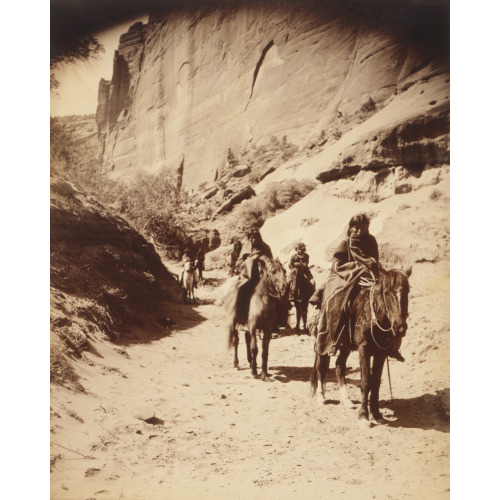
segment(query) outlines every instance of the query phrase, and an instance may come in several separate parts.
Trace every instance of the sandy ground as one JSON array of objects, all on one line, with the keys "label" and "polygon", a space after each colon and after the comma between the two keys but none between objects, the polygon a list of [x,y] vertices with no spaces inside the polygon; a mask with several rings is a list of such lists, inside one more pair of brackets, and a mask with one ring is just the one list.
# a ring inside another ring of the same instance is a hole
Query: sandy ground
[{"label": "sandy ground", "polygon": [[[357,409],[347,409],[340,405],[335,376],[331,369],[324,406],[309,397],[309,377],[313,359],[313,338],[286,332],[271,341],[269,363],[272,383],[252,379],[246,361],[244,342],[240,343],[240,370],[233,369],[232,352],[228,349],[224,313],[217,301],[224,275],[220,270],[207,273],[208,283],[198,290],[199,305],[170,304],[168,314],[178,323],[158,336],[145,335],[143,340],[120,347],[107,342],[96,343],[78,368],[85,394],[52,385],[51,389],[51,499],[189,499],[334,498],[426,499],[449,498],[449,318],[442,312],[448,308],[449,263],[415,265],[411,283],[409,331],[402,348],[407,363],[390,362],[393,400],[385,369],[381,389],[381,411],[390,424],[365,428],[357,422]],[[359,372],[356,352],[348,359],[348,387],[352,399],[359,404]]]}]

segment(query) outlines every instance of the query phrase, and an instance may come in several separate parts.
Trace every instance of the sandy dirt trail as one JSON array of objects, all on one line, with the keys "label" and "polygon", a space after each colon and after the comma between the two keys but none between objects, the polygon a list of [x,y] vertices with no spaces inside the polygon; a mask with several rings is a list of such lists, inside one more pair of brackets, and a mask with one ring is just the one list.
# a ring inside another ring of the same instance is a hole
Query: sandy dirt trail
[{"label": "sandy dirt trail", "polygon": [[[171,304],[168,312],[177,324],[167,331],[133,344],[118,346],[106,342],[98,343],[81,364],[79,374],[86,393],[76,393],[64,388],[51,387],[51,456],[51,497],[55,499],[179,499],[344,498],[355,499],[449,498],[449,420],[437,394],[441,388],[446,388],[446,378],[432,377],[433,365],[425,367],[418,357],[425,349],[414,342],[414,353],[406,353],[407,363],[390,362],[393,398],[392,402],[385,369],[381,389],[381,411],[390,424],[367,429],[357,423],[357,409],[346,409],[340,405],[335,377],[331,369],[327,389],[328,404],[320,406],[309,395],[309,377],[313,360],[313,338],[307,335],[286,334],[271,341],[269,363],[272,383],[253,379],[247,366],[244,341],[240,342],[240,370],[234,369],[227,339],[223,310],[216,302],[222,272],[209,272],[210,283],[196,291],[201,301],[197,306]],[[351,398],[359,404],[359,374],[357,353],[353,353],[348,361],[347,382]],[[410,326],[420,336],[424,335],[424,318],[414,317]],[[426,296],[428,312],[434,299]],[[141,419],[155,416],[148,423]]]}]

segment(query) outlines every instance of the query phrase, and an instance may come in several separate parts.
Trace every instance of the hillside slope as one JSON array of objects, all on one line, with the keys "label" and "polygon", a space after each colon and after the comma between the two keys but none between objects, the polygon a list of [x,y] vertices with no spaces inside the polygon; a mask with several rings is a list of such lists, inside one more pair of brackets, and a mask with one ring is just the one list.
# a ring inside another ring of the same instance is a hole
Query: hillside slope
[{"label": "hillside slope", "polygon": [[166,299],[177,300],[176,281],[163,265],[153,246],[134,230],[121,217],[78,190],[75,186],[60,178],[54,178],[51,182],[51,296],[51,382],[78,384],[69,360],[81,358],[84,351],[92,350],[94,342],[101,340],[117,342],[121,344],[135,341],[139,332],[146,329],[149,333],[165,326],[162,310]]}]

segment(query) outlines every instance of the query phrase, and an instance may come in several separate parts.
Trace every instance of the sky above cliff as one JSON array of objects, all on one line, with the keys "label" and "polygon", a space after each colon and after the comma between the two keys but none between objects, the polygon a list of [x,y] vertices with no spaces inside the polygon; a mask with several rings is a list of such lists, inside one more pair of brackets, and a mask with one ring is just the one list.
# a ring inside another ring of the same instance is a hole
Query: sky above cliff
[{"label": "sky above cliff", "polygon": [[51,92],[50,105],[50,116],[56,116],[94,114],[97,108],[98,86],[101,78],[108,80],[112,78],[114,52],[118,47],[120,35],[127,32],[129,27],[137,21],[147,22],[147,17],[144,16],[121,23],[94,35],[104,46],[105,53],[100,54],[98,59],[94,59],[84,62],[61,65],[54,72],[60,85],[56,92]]}]

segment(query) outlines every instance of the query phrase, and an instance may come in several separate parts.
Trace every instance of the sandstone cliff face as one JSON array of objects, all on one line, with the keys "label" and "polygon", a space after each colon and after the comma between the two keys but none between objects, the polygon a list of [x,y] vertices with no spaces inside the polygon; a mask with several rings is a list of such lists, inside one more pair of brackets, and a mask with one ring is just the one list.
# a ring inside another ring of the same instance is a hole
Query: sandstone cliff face
[{"label": "sandstone cliff face", "polygon": [[[286,137],[292,143],[302,148],[321,135],[332,141],[364,121],[373,110],[381,110],[397,95],[405,92],[418,82],[440,79],[445,87],[443,98],[449,100],[447,67],[417,43],[408,41],[403,34],[359,23],[334,9],[328,11],[305,8],[297,2],[292,4],[256,3],[252,6],[236,3],[218,7],[179,10],[163,15],[151,16],[148,25],[136,24],[121,39],[115,58],[113,78],[107,95],[104,88],[99,93],[98,123],[105,164],[118,175],[129,175],[143,169],[178,168],[184,154],[183,181],[186,187],[214,180],[225,166],[229,147],[237,158],[243,149],[268,141],[271,136]],[[409,153],[398,152],[398,165]],[[383,146],[388,152],[390,141]]]}]

